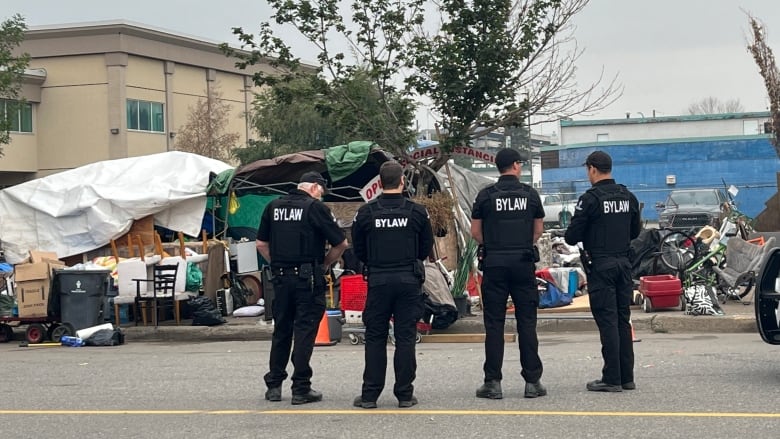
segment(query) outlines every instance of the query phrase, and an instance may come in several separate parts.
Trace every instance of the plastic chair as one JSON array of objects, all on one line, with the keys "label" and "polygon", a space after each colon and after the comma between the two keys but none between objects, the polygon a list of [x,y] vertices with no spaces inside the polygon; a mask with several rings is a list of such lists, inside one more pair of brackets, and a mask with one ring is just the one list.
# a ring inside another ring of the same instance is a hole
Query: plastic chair
[{"label": "plastic chair", "polygon": [[[175,288],[179,264],[172,264],[168,265],[160,264],[153,267],[154,276],[153,279],[133,279],[136,284],[136,292],[134,313],[136,317],[136,327],[138,324],[139,307],[144,326],[147,326],[146,308],[147,304],[151,303],[153,311],[153,316],[154,326],[158,327],[158,310],[160,307],[164,308],[169,306],[176,311],[175,296]],[[142,292],[142,285],[151,286],[151,291]],[[177,325],[179,320],[177,317]]]},{"label": "plastic chair", "polygon": [[775,238],[771,237],[764,242],[764,245],[758,245],[741,239],[737,237],[732,237],[727,243],[725,256],[726,266],[722,267],[716,266],[712,268],[729,287],[736,288],[747,282],[754,281],[758,272],[760,272],[763,259],[774,244]]}]

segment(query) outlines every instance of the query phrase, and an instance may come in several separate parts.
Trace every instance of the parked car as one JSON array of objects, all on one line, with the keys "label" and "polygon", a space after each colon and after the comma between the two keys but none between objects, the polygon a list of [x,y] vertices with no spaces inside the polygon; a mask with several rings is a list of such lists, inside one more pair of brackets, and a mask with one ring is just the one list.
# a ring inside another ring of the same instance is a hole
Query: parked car
[{"label": "parked car", "polygon": [[675,230],[687,230],[693,228],[698,228],[709,225],[717,229],[720,228],[721,222],[725,215],[723,208],[724,203],[728,203],[729,199],[723,189],[676,189],[671,191],[664,203],[656,203],[656,208],[659,212],[659,227]]},{"label": "parked car", "polygon": [[569,199],[563,194],[540,194],[545,212],[544,222],[546,226],[566,228],[571,220],[577,200],[575,199]]}]

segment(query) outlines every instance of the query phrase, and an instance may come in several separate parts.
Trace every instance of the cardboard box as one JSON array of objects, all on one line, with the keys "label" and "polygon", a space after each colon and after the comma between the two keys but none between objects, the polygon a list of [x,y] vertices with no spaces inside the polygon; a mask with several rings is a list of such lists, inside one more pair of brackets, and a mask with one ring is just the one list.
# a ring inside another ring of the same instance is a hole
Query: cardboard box
[{"label": "cardboard box", "polygon": [[46,260],[42,262],[21,264],[15,266],[15,273],[14,277],[16,284],[15,292],[18,306],[19,318],[42,317],[47,317],[48,313],[48,304],[50,292],[52,276],[52,270],[66,267],[59,261]]},{"label": "cardboard box", "polygon": [[30,253],[30,261],[33,263],[37,263],[49,261],[58,261],[58,257],[56,253],[52,252],[45,252],[41,251],[31,250]]}]

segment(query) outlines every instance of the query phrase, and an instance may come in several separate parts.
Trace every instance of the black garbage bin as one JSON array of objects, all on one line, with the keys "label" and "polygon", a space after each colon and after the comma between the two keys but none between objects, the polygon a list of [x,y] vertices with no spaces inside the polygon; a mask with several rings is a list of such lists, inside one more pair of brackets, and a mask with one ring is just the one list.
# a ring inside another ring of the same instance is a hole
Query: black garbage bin
[{"label": "black garbage bin", "polygon": [[86,328],[103,324],[103,315],[104,299],[108,290],[110,272],[101,270],[54,270],[53,291],[59,300],[59,314],[61,322],[65,324],[70,324],[75,331]]}]

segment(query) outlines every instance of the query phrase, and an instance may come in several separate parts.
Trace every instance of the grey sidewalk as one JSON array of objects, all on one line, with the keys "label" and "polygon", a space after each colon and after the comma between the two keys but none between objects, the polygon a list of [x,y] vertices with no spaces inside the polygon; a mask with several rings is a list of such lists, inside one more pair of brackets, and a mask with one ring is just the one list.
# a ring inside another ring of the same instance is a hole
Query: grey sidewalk
[{"label": "grey sidewalk", "polygon": [[[639,338],[643,332],[672,333],[744,333],[757,332],[753,304],[744,305],[737,302],[728,302],[721,306],[726,314],[722,316],[689,316],[678,310],[664,310],[647,314],[637,307],[632,307],[632,321]],[[127,325],[122,327],[128,342],[193,342],[270,340],[274,325],[264,322],[263,317],[237,318],[228,316],[226,324],[212,327],[191,326],[189,321],[183,321],[181,326],[164,325],[157,328]],[[560,312],[540,313],[537,327],[540,333],[597,331],[596,326],[589,312],[563,312],[563,307]],[[484,333],[484,328],[480,314],[458,320],[448,328],[441,330],[433,330],[432,334],[451,334]],[[516,328],[514,320],[511,315],[507,317],[506,333],[514,333]],[[745,300],[752,300],[752,294],[747,296]]]}]

